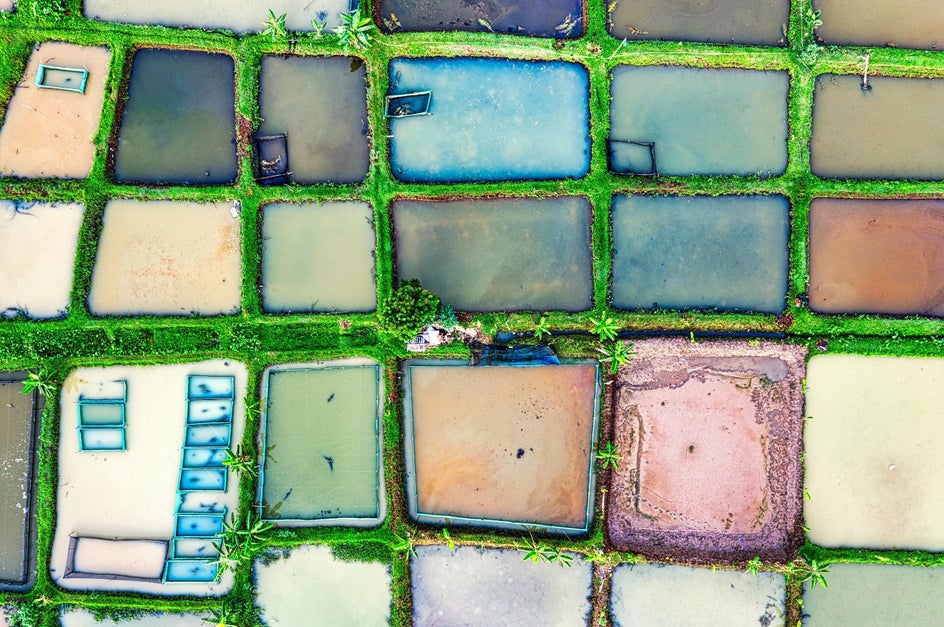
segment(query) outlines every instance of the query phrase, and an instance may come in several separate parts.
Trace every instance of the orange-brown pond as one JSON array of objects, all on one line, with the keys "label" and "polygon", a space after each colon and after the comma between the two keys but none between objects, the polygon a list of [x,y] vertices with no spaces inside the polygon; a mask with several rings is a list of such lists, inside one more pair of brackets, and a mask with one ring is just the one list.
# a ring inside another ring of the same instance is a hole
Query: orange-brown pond
[{"label": "orange-brown pond", "polygon": [[781,344],[732,341],[693,344],[685,338],[637,341],[633,361],[619,370],[616,397],[614,442],[624,460],[613,473],[607,507],[607,534],[616,549],[697,561],[745,561],[756,555],[779,560],[791,558],[800,539],[800,467],[803,349]]},{"label": "orange-brown pond", "polygon": [[913,200],[836,199],[819,198],[812,201],[810,211],[810,268],[809,299],[811,308],[822,313],[864,313],[944,315],[944,200],[925,199]]},{"label": "orange-brown pond", "polygon": [[596,432],[597,412],[598,368],[594,361],[550,366],[504,366],[472,367],[454,360],[412,360],[405,365],[405,400],[407,484],[410,513],[417,521],[435,524],[461,524],[519,529],[536,527],[549,531],[585,531],[590,523],[592,444]]},{"label": "orange-brown pond", "polygon": [[814,7],[821,11],[822,24],[815,32],[827,44],[874,46],[889,46],[924,49],[939,49],[944,42],[944,14],[940,0],[814,0]]}]

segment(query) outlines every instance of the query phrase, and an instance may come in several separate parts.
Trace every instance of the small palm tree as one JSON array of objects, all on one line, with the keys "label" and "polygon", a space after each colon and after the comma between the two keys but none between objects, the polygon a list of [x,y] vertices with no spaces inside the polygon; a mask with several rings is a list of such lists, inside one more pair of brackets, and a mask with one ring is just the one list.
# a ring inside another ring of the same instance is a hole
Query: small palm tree
[{"label": "small palm tree", "polygon": [[270,36],[272,43],[287,37],[286,20],[287,14],[283,14],[276,16],[273,11],[269,8],[269,17],[261,24],[265,27],[261,34]]},{"label": "small palm tree", "polygon": [[604,313],[599,320],[590,318],[590,323],[594,325],[594,329],[593,332],[599,336],[602,341],[612,341],[616,340],[617,334],[619,328],[617,323],[610,317]]},{"label": "small palm tree", "polygon": [[545,337],[550,337],[551,333],[548,323],[545,317],[542,316],[536,327],[534,331],[534,336],[539,342]]},{"label": "small palm tree", "polygon": [[360,5],[353,12],[340,14],[342,23],[333,30],[339,37],[339,44],[346,49],[366,50],[371,46],[372,40],[376,27],[370,17],[362,15]]},{"label": "small palm tree", "polygon": [[241,476],[244,475],[253,479],[258,476],[258,471],[253,457],[244,451],[241,445],[237,445],[235,452],[231,449],[227,448],[225,452],[225,458],[222,463],[231,469]]},{"label": "small palm tree", "polygon": [[634,353],[633,344],[625,344],[619,341],[615,341],[611,350],[604,347],[598,347],[596,350],[604,356],[599,359],[603,363],[610,363],[610,374],[616,374],[620,367],[628,363]]},{"label": "small palm tree", "polygon": [[45,368],[41,368],[38,373],[29,372],[27,378],[23,382],[22,394],[31,394],[34,390],[39,392],[43,396],[48,398],[54,395],[55,383],[50,373]]}]

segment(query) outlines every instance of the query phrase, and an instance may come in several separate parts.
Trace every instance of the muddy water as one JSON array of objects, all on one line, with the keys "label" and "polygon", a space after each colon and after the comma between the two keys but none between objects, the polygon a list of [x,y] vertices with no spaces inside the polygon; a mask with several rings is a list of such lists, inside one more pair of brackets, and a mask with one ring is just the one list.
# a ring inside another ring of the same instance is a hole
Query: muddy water
[{"label": "muddy water", "polygon": [[870,90],[862,91],[862,76],[828,75],[817,76],[814,97],[811,149],[811,170],[818,176],[830,178],[877,178],[888,179],[909,178],[931,180],[944,179],[944,118],[938,114],[944,107],[944,80],[885,77],[869,77]]},{"label": "muddy water", "polygon": [[369,627],[389,625],[392,598],[390,565],[374,562],[361,562],[337,559],[328,546],[303,545],[296,548],[287,556],[267,564],[257,560],[253,569],[256,586],[256,602],[260,609],[260,616],[266,625],[353,625]]},{"label": "muddy water", "polygon": [[24,395],[22,382],[11,382],[0,373],[0,581],[22,583],[29,577],[26,568],[30,538],[29,521],[31,514],[31,487],[33,424],[33,395]]},{"label": "muddy water", "polygon": [[376,306],[373,211],[367,203],[350,201],[314,204],[274,203],[263,208],[262,294],[265,311],[272,312],[313,311],[325,312],[340,311],[372,311]]},{"label": "muddy water", "polygon": [[114,175],[118,182],[211,184],[231,183],[237,175],[235,124],[234,60],[222,54],[164,49],[142,49],[134,55],[115,156]]},{"label": "muddy water", "polygon": [[764,571],[753,574],[748,572],[658,564],[621,564],[613,571],[610,607],[615,625],[624,627],[654,625],[745,625],[782,626],[786,624],[786,589],[784,576]]},{"label": "muddy water", "polygon": [[268,372],[265,420],[266,453],[262,497],[268,508],[268,518],[277,521],[311,521],[350,518],[380,520],[380,446],[378,426],[379,365],[333,366],[329,363],[321,366],[275,367]]},{"label": "muddy water", "polygon": [[886,200],[817,198],[813,200],[810,209],[810,272],[809,295],[811,309],[825,313],[868,313],[944,315],[944,200]]},{"label": "muddy water", "polygon": [[440,365],[434,360],[417,361],[407,365],[407,391],[413,398],[407,410],[408,468],[408,486],[416,486],[415,497],[410,487],[411,512],[448,518],[459,517],[561,526],[582,529],[590,523],[587,514],[591,443],[595,420],[596,369],[591,365],[524,367],[471,367],[460,365]]},{"label": "muddy water", "polygon": [[939,523],[944,517],[944,487],[939,479],[944,475],[944,463],[938,447],[944,439],[944,423],[940,419],[944,398],[944,359],[840,355],[824,355],[811,358],[807,378],[806,414],[813,417],[804,427],[805,453],[805,486],[811,497],[803,506],[811,542],[828,547],[863,547],[881,549],[944,550],[944,530]]},{"label": "muddy water", "polygon": [[260,82],[260,111],[263,121],[259,130],[260,135],[288,133],[288,161],[292,182],[305,184],[325,182],[354,183],[362,181],[367,173],[369,150],[366,104],[365,67],[348,57],[296,57],[266,56],[262,58]]},{"label": "muddy water", "polygon": [[617,38],[626,38],[630,40],[651,39],[768,45],[783,45],[785,38],[784,33],[789,20],[789,0],[618,0],[610,16],[610,32]]},{"label": "muddy water", "polygon": [[586,310],[592,305],[592,290],[590,236],[591,204],[582,196],[544,199],[522,199],[466,200],[447,202],[397,201],[393,206],[396,240],[397,273],[401,280],[414,278],[458,310],[473,311],[522,310]]},{"label": "muddy water", "polygon": [[805,586],[803,594],[803,626],[828,627],[839,625],[938,625],[944,615],[944,567],[933,568],[879,564],[834,563],[830,565],[827,577],[829,588]]},{"label": "muddy water", "polygon": [[[89,175],[95,155],[94,137],[98,133],[104,96],[104,88],[112,53],[106,48],[89,47],[59,42],[46,42],[34,47],[25,72],[10,101],[0,134],[0,176],[30,177],[83,178]],[[40,63],[52,65],[88,69],[89,74],[84,93],[39,88],[34,83]]]},{"label": "muddy water", "polygon": [[191,0],[163,0],[156,2],[149,0],[84,0],[83,5],[85,17],[103,21],[113,21],[137,24],[153,24],[211,29],[218,28],[239,31],[260,31],[264,29],[263,22],[267,20],[270,8],[276,15],[286,14],[286,28],[291,31],[312,31],[312,19],[327,23],[328,29],[340,24],[340,13],[348,10],[349,0],[268,0],[262,3],[255,0],[206,0],[196,3]]},{"label": "muddy water", "polygon": [[3,264],[0,268],[0,316],[14,316],[21,313],[33,318],[48,318],[64,315],[68,307],[73,278],[76,247],[83,214],[83,206],[79,204],[50,204],[0,200],[0,248],[3,252]]},{"label": "muddy water", "polygon": [[787,283],[790,204],[786,198],[778,196],[663,197],[618,195],[613,200],[613,305],[625,309],[671,308],[675,309],[704,308],[734,309],[779,313],[785,306]]},{"label": "muddy water", "polygon": [[391,167],[397,179],[409,182],[495,181],[525,179],[581,178],[589,171],[589,78],[585,66],[576,63],[523,61],[497,58],[395,58],[389,64],[390,94],[403,94],[429,90],[432,94],[429,114],[389,119]]},{"label": "muddy water", "polygon": [[105,206],[104,224],[93,270],[88,303],[93,314],[211,315],[233,313],[239,310],[241,290],[240,220],[232,215],[233,203],[206,203],[157,201],[112,200]]},{"label": "muddy water", "polygon": [[619,172],[650,173],[649,165],[641,172],[626,161],[626,151],[635,148],[630,142],[654,143],[655,171],[660,174],[677,175],[717,174],[769,176],[783,173],[787,163],[787,100],[789,81],[787,72],[654,66],[637,67],[623,65],[612,70],[610,117],[610,168]]},{"label": "muddy water", "polygon": [[832,44],[852,45],[893,46],[903,48],[938,49],[944,42],[944,13],[938,0],[814,0],[814,6],[821,11],[822,26],[817,29],[817,34],[825,43]]},{"label": "muddy water", "polygon": [[538,6],[526,0],[488,0],[481,2],[471,2],[467,0],[380,0],[380,19],[378,23],[386,32],[405,31],[479,31],[550,37],[580,37],[585,31],[582,0],[543,0]]},{"label": "muddy water", "polygon": [[592,586],[592,565],[579,555],[574,555],[570,567],[562,568],[555,564],[522,560],[522,552],[512,549],[486,549],[464,546],[451,550],[445,545],[418,546],[409,566],[413,599],[413,626],[430,627],[448,625],[478,625],[487,626],[520,625],[586,626],[590,617]]}]

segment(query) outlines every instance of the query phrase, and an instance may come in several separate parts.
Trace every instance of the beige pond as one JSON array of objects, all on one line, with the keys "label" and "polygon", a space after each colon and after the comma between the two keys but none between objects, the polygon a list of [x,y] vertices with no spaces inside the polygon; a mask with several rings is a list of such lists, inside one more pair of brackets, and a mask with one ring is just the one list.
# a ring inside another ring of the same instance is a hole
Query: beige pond
[{"label": "beige pond", "polygon": [[[231,442],[241,442],[244,427],[243,402],[248,384],[245,365],[228,359],[203,362],[152,366],[116,366],[104,368],[81,368],[72,372],[65,381],[60,401],[61,420],[58,463],[57,522],[50,561],[50,574],[55,584],[70,590],[133,591],[165,595],[217,595],[231,589],[233,578],[226,572],[219,583],[162,583],[108,578],[106,573],[145,576],[163,572],[163,557],[142,541],[169,541],[174,534],[186,416],[187,375],[230,375],[236,378]],[[127,380],[126,425],[126,451],[79,451],[78,396],[118,380]],[[238,503],[238,480],[230,473],[227,489],[214,498],[229,511],[236,511]],[[66,578],[71,535],[81,538],[74,560],[92,575],[74,573]]]},{"label": "beige pond", "polygon": [[439,360],[417,360],[407,363],[406,443],[408,496],[412,515],[423,522],[511,526],[515,523],[564,527],[574,530],[585,530],[591,521],[588,509],[591,449],[595,428],[597,367],[590,363],[548,366],[513,367],[509,366],[471,367],[461,363]]},{"label": "beige pond", "polygon": [[390,618],[392,596],[390,566],[374,562],[360,562],[336,559],[328,546],[303,545],[295,549],[288,555],[269,563],[257,559],[254,569],[257,602],[264,625],[291,627],[300,625],[315,626],[355,625],[362,627],[388,625]]},{"label": "beige pond", "polygon": [[202,618],[211,616],[208,611],[205,615],[191,614],[177,614],[157,613],[137,618],[118,622],[108,619],[97,621],[93,613],[83,609],[72,609],[61,614],[60,619],[60,627],[108,627],[112,626],[137,627],[207,627],[208,623],[204,622]]},{"label": "beige pond", "polygon": [[[111,53],[107,48],[82,46],[59,42],[47,42],[35,47],[22,80],[18,83],[9,105],[0,134],[0,175],[23,177],[64,178],[84,178],[89,174],[95,155],[94,140],[98,132]],[[86,69],[90,72],[84,93],[37,87],[34,83],[39,64]]]},{"label": "beige pond", "polygon": [[[0,0],[0,11],[11,11],[13,8],[15,3],[14,0]],[[2,621],[0,621],[0,624],[2,624]]]},{"label": "beige pond", "polygon": [[208,203],[157,201],[112,200],[105,207],[104,224],[91,281],[89,308],[95,314],[213,315],[235,313],[240,307],[241,279],[240,221],[235,203]]},{"label": "beige pond", "polygon": [[842,355],[814,356],[808,364],[805,439],[805,487],[811,498],[804,503],[804,514],[810,542],[827,547],[861,547],[879,549],[917,549],[936,552],[944,550],[944,483],[944,458],[941,454],[944,437],[941,409],[944,405],[944,359]]},{"label": "beige pond", "polygon": [[77,241],[83,215],[82,204],[66,204],[28,203],[0,200],[0,300],[0,314],[11,316],[21,312],[33,318],[49,318],[62,315],[68,307],[72,284]]}]

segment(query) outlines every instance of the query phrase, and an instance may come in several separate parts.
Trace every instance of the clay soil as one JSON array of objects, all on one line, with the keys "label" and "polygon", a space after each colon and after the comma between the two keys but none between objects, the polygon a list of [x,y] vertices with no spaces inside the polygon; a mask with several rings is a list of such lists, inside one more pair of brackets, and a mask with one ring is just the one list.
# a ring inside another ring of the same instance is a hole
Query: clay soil
[{"label": "clay soil", "polygon": [[612,476],[605,523],[608,543],[615,549],[692,562],[742,563],[756,556],[768,561],[784,561],[794,557],[801,539],[801,464],[803,349],[779,344],[724,341],[695,344],[684,338],[644,340],[635,344],[635,358],[616,375],[614,439],[623,459]]}]

